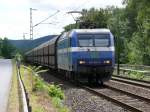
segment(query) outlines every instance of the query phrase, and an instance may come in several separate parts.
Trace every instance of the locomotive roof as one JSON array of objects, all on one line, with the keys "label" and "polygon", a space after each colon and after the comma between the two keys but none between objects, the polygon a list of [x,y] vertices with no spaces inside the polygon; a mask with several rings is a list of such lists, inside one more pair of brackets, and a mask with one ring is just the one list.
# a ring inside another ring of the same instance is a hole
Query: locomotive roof
[{"label": "locomotive roof", "polygon": [[[69,32],[65,32],[64,35],[67,34],[72,34],[73,32],[82,33],[110,33],[110,30],[108,29],[103,28],[99,29],[74,29]],[[56,40],[57,36],[52,39],[42,44],[27,52],[26,53],[26,54],[31,53],[31,52],[46,46],[50,44],[54,41]]]},{"label": "locomotive roof", "polygon": [[78,33],[87,33],[85,32],[90,33],[110,33],[110,30],[108,29],[74,29],[71,31],[74,31]]}]

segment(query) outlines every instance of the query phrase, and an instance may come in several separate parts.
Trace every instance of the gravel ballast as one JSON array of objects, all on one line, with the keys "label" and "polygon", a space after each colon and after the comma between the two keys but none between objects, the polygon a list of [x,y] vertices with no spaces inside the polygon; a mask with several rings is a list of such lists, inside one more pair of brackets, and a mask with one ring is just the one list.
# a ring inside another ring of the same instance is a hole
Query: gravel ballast
[{"label": "gravel ballast", "polygon": [[112,80],[106,83],[107,84],[113,87],[118,88],[125,91],[138,95],[142,96],[146,98],[149,98],[150,100],[150,89],[148,89],[141,87],[136,86],[129,84],[124,83],[116,81],[112,81]]},{"label": "gravel ballast", "polygon": [[129,111],[124,109],[124,108],[117,106],[117,105],[102,98],[94,95],[87,91],[81,88],[75,86],[70,83],[67,82],[57,78],[49,74],[54,74],[52,73],[45,73],[47,74],[42,74],[41,77],[43,77],[44,80],[49,83],[53,83],[57,84],[61,86],[65,94],[64,106],[65,105],[67,105],[71,112],[129,112]]}]

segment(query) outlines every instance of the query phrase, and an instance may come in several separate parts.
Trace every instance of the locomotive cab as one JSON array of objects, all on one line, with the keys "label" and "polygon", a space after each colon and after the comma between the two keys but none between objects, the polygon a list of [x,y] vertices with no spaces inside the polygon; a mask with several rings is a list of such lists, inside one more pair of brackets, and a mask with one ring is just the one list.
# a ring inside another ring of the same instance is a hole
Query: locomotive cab
[{"label": "locomotive cab", "polygon": [[75,63],[73,65],[75,69],[73,70],[76,71],[82,77],[88,77],[89,80],[93,79],[93,78],[97,80],[102,82],[107,81],[110,79],[113,71],[114,63],[114,43],[113,36],[110,32],[109,30],[88,30],[89,31],[78,32],[76,33],[76,37],[75,36],[72,38],[76,38],[76,47],[72,47],[72,49],[75,53],[75,57],[73,59]]}]

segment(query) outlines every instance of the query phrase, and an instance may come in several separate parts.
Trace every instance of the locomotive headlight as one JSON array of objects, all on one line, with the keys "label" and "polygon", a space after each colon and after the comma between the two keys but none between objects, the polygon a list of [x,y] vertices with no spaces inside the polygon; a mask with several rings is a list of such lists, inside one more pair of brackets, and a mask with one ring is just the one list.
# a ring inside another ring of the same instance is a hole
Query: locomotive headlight
[{"label": "locomotive headlight", "polygon": [[85,61],[79,61],[79,64],[85,64]]},{"label": "locomotive headlight", "polygon": [[104,63],[106,64],[110,64],[110,60],[105,60]]}]

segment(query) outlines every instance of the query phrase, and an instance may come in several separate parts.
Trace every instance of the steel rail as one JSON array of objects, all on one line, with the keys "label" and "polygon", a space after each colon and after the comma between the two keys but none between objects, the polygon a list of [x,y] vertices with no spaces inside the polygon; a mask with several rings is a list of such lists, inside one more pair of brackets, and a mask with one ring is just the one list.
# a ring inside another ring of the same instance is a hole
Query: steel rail
[{"label": "steel rail", "polygon": [[115,77],[125,79],[131,80],[144,83],[150,84],[150,81],[143,80],[131,78],[119,75],[112,75],[112,77]]},{"label": "steel rail", "polygon": [[135,112],[144,112],[142,110],[138,109],[137,108],[122,102],[117,100],[114,98],[108,96],[103,93],[98,92],[93,89],[86,86],[83,86],[81,87],[96,95],[104,98],[107,100],[112,102],[128,110]]},{"label": "steel rail", "polygon": [[104,87],[105,85],[105,87],[118,92],[122,93],[135,98],[138,99],[139,99],[146,102],[150,103],[150,99],[139,95],[134,94],[130,92],[125,91],[121,89],[116,88],[105,84]]},{"label": "steel rail", "polygon": [[149,89],[150,89],[150,82],[146,81],[139,80],[135,79],[128,78],[119,76],[112,76],[111,80],[115,80],[116,81],[125,83],[137,86],[142,87]]}]

